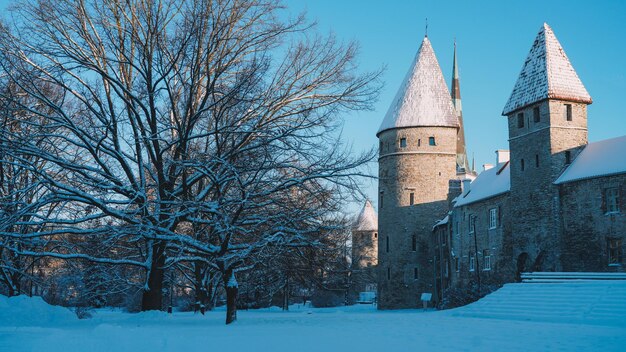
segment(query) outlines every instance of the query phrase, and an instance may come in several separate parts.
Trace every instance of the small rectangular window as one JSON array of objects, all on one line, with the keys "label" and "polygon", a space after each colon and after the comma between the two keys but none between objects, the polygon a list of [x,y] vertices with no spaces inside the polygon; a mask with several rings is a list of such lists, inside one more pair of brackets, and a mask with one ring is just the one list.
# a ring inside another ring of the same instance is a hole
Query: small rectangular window
[{"label": "small rectangular window", "polygon": [[495,229],[497,226],[497,217],[498,219],[497,212],[497,208],[493,208],[489,210],[489,221],[490,229]]},{"label": "small rectangular window", "polygon": [[413,235],[412,238],[412,247],[411,247],[413,252],[416,252],[417,248],[417,239],[416,235]]},{"label": "small rectangular window", "polygon": [[535,157],[536,167],[539,167],[539,156],[537,153]]},{"label": "small rectangular window", "polygon": [[382,152],[383,152],[383,143],[381,140],[379,143],[379,151]]},{"label": "small rectangular window", "polygon": [[458,257],[455,257],[454,260],[455,266],[455,270],[456,272],[460,272],[460,261]]},{"label": "small rectangular window", "polygon": [[606,213],[616,213],[620,211],[619,196],[619,189],[616,187],[612,187],[614,188],[609,188],[605,189],[605,195]]},{"label": "small rectangular window", "polygon": [[436,145],[435,138],[436,137],[429,137],[429,144],[430,146],[434,146]]},{"label": "small rectangular window", "polygon": [[468,228],[469,230],[469,234],[473,234],[475,232],[476,226],[476,216],[474,215],[470,215],[469,218]]},{"label": "small rectangular window", "polygon": [[622,264],[623,257],[623,253],[622,249],[623,247],[623,243],[622,239],[607,239],[608,245],[608,264],[611,266],[618,266]]},{"label": "small rectangular window", "polygon": [[568,121],[572,121],[572,105],[570,104],[565,104],[566,110],[566,120]]},{"label": "small rectangular window", "polygon": [[418,147],[421,146],[421,139],[418,139]]},{"label": "small rectangular window", "polygon": [[523,128],[524,126],[524,113],[518,113],[517,118],[517,122],[518,128]]},{"label": "small rectangular window", "polygon": [[525,164],[524,159],[521,159],[520,163],[521,171],[524,171],[525,167]]},{"label": "small rectangular window", "polygon": [[571,162],[571,152],[569,151],[565,151],[565,164],[570,164]]},{"label": "small rectangular window", "polygon": [[540,121],[540,112],[539,107],[535,107],[533,110],[533,119],[535,123],[541,122]]},{"label": "small rectangular window", "polygon": [[471,272],[475,271],[475,257],[472,255],[470,255],[469,262],[469,271]]},{"label": "small rectangular window", "polygon": [[386,245],[386,253],[389,253],[390,246],[389,245],[389,238],[390,237],[386,236],[385,247]]},{"label": "small rectangular window", "polygon": [[491,258],[490,253],[488,249],[484,249],[486,250],[483,250],[483,270],[487,271],[490,270],[491,270]]},{"label": "small rectangular window", "polygon": [[391,277],[390,272],[390,267],[388,267],[387,270],[387,280],[390,280],[390,275]]},{"label": "small rectangular window", "polygon": [[409,199],[410,197],[409,201],[410,205],[414,205],[414,192],[411,192],[409,195]]},{"label": "small rectangular window", "polygon": [[379,205],[381,209],[383,208],[384,200],[384,192],[380,192],[380,198]]},{"label": "small rectangular window", "polygon": [[400,147],[402,148],[406,148],[407,144],[406,138],[401,138],[400,141]]},{"label": "small rectangular window", "polygon": [[419,275],[417,274],[419,274],[418,269],[416,266],[413,271],[413,278],[414,280],[418,280]]}]

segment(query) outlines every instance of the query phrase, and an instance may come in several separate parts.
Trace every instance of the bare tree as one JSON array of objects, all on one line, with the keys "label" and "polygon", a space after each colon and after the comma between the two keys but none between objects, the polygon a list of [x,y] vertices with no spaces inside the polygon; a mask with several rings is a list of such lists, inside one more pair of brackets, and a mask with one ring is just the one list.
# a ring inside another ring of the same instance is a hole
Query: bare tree
[{"label": "bare tree", "polygon": [[[146,282],[141,309],[163,309],[162,294],[165,267],[178,262],[204,263],[220,272],[228,297],[227,324],[236,319],[237,272],[254,266],[250,260],[268,247],[308,245],[308,235],[323,228],[321,217],[340,208],[341,197],[355,189],[362,165],[373,157],[373,152],[354,157],[340,142],[338,132],[343,111],[370,108],[378,90],[378,72],[359,74],[355,64],[356,44],[340,44],[332,37],[317,37],[301,16],[288,22],[280,19],[281,5],[273,1],[218,0],[176,1],[61,0],[53,3],[41,2],[25,3],[17,7],[12,31],[3,28],[0,48],[5,72],[36,71],[38,82],[13,81],[36,103],[28,106],[29,112],[46,119],[35,138],[21,145],[19,152],[27,157],[36,156],[68,176],[57,178],[27,160],[23,161],[50,190],[55,201],[90,211],[58,211],[53,217],[33,220],[31,225],[54,224],[40,235],[100,236],[113,247],[136,248],[135,254],[102,256],[48,250],[45,255],[66,258],[82,258],[102,263],[135,265],[145,270]],[[41,89],[42,83],[60,93],[54,100]],[[294,199],[310,206],[293,207]],[[97,219],[104,225],[96,229],[92,226]]]}]

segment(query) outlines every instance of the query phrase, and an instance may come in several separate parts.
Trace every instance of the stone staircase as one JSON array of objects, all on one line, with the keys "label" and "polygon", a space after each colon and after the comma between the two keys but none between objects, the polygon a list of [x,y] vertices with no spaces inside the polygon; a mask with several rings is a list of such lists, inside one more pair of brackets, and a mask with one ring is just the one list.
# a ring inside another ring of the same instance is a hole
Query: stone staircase
[{"label": "stone staircase", "polygon": [[558,281],[553,278],[548,282],[544,281],[507,284],[497,291],[470,305],[449,311],[454,316],[549,322],[559,322],[626,326],[626,280],[576,279],[569,279]]}]

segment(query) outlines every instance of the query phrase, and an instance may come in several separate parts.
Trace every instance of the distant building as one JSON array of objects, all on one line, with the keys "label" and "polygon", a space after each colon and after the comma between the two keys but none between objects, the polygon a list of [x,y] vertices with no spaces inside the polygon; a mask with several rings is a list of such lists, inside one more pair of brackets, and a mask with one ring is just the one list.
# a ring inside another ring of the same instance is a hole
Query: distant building
[{"label": "distant building", "polygon": [[503,113],[508,118],[509,150],[498,150],[494,165],[487,164],[478,176],[468,164],[464,138],[458,72],[455,47],[452,92],[448,90],[430,42],[426,37],[377,134],[380,142],[379,175],[378,289],[380,309],[418,307],[421,293],[430,291],[438,301],[448,287],[462,287],[475,283],[496,284],[515,281],[524,271],[625,271],[623,254],[626,235],[626,136],[588,144],[587,136],[587,106],[592,100],[550,27],[544,23],[534,42]]},{"label": "distant building", "polygon": [[[377,290],[377,285],[376,268],[378,261],[378,216],[370,201],[368,200],[361,211],[352,229],[352,272],[353,290],[356,296],[364,296],[356,299],[362,301],[373,299]],[[363,295],[364,292],[371,293]]]}]

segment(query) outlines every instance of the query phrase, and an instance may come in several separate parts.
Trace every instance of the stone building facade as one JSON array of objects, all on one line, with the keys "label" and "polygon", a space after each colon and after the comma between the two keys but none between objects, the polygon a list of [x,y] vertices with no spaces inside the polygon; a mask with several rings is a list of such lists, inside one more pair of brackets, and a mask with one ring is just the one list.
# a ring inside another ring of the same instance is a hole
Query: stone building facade
[{"label": "stone building facade", "polygon": [[469,171],[463,138],[457,63],[455,54],[452,93],[448,93],[430,43],[426,38],[377,135],[380,141],[379,186],[378,290],[380,309],[416,307],[422,292],[434,293],[434,300],[441,300],[449,287],[468,287],[476,283],[497,284],[519,280],[521,271],[625,271],[624,254],[626,238],[626,136],[588,144],[587,107],[592,100],[550,27],[544,23],[538,34],[503,112],[508,121],[509,150],[498,150],[495,165],[486,165],[478,177]]}]

